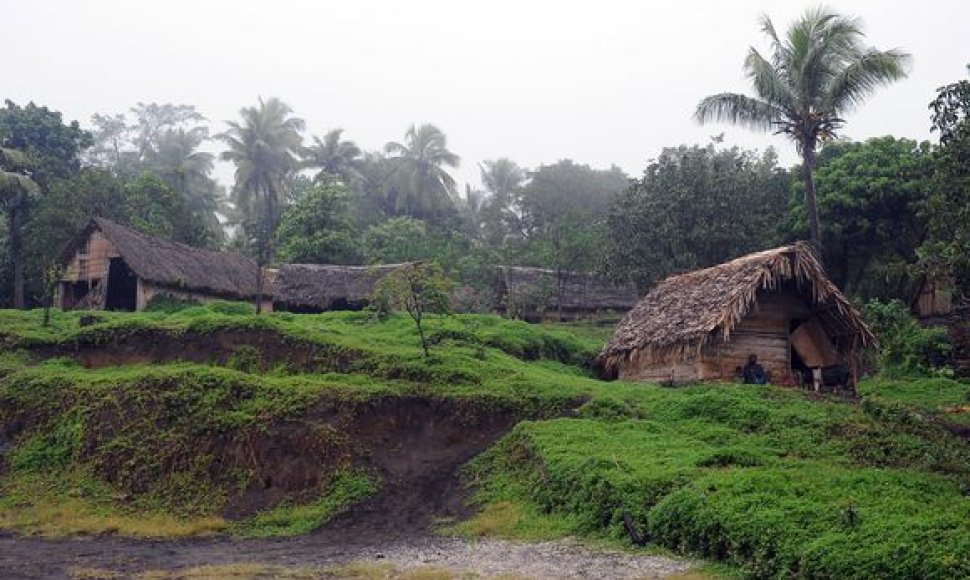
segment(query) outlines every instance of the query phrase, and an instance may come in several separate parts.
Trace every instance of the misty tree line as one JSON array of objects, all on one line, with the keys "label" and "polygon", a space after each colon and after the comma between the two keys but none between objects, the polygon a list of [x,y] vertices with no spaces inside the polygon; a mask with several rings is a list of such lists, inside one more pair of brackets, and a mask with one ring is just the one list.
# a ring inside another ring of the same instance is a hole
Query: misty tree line
[{"label": "misty tree line", "polygon": [[[304,135],[302,122],[280,100],[270,99],[242,111],[241,119],[218,134],[192,106],[140,104],[124,115],[96,115],[89,131],[42,106],[7,103],[0,113],[4,176],[0,301],[14,305],[15,252],[20,252],[27,303],[40,300],[45,272],[65,243],[91,215],[106,216],[156,236],[211,248],[229,248],[262,256],[267,263],[298,262],[352,264],[434,259],[465,286],[485,288],[491,265],[518,264],[576,271],[600,271],[618,281],[632,280],[644,288],[667,274],[713,264],[741,254],[809,237],[800,167],[781,167],[773,150],[759,152],[711,143],[666,148],[632,181],[616,167],[600,170],[567,160],[529,170],[506,158],[481,163],[482,189],[459,189],[448,171],[460,162],[443,133],[433,125],[417,125],[382,151],[364,152],[338,129],[318,137]],[[908,297],[920,276],[932,269],[966,280],[970,198],[970,81],[961,81],[940,89],[929,119],[941,140],[936,144],[886,136],[861,143],[834,139],[820,149],[815,175],[825,260],[835,282],[861,298]],[[236,169],[234,186],[227,192],[212,178],[216,155],[202,150],[217,144]]]}]

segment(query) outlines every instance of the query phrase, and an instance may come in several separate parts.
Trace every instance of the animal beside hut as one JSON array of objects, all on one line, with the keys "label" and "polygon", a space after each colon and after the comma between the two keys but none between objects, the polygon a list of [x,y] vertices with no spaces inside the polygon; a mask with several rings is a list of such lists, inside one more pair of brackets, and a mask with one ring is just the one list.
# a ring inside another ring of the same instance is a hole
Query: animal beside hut
[{"label": "animal beside hut", "polygon": [[388,274],[402,267],[405,264],[394,264],[366,266],[320,265],[312,264],[285,264],[276,271],[274,279],[274,307],[279,310],[301,313],[311,313],[335,310],[360,310],[367,306],[379,280]]},{"label": "animal beside hut", "polygon": [[634,284],[616,284],[601,276],[594,274],[515,266],[501,266],[496,268],[495,299],[493,310],[501,314],[531,321],[538,321],[546,318],[573,319],[586,316],[628,312],[637,303],[638,293]]},{"label": "animal beside hut", "polygon": [[747,255],[720,265],[667,278],[646,295],[622,320],[599,358],[606,371],[621,379],[679,383],[695,381],[732,380],[754,353],[773,382],[797,382],[805,374],[814,375],[816,381],[837,367],[848,368],[850,377],[842,382],[854,383],[863,349],[873,344],[875,339],[855,308],[831,281],[808,243],[799,243]]},{"label": "animal beside hut", "polygon": [[54,304],[63,309],[143,310],[154,297],[165,294],[176,298],[203,302],[217,299],[254,301],[261,294],[264,308],[269,308],[271,291],[267,283],[260,283],[260,270],[252,259],[237,253],[212,251],[153,237],[99,216],[92,219],[66,246],[61,256],[62,273],[57,283]]}]

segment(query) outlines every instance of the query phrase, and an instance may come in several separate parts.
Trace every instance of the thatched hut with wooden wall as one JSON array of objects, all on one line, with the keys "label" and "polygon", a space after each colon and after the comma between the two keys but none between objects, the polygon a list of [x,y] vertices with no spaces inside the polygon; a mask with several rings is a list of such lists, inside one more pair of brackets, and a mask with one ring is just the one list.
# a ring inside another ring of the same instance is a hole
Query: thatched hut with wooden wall
[{"label": "thatched hut with wooden wall", "polygon": [[843,364],[851,368],[854,376],[862,350],[874,342],[874,337],[852,305],[826,276],[823,268],[808,243],[790,245],[748,255],[714,267],[670,277],[660,283],[625,316],[599,358],[607,370],[622,379],[679,383],[701,380],[731,380],[750,355],[755,353],[775,383],[807,370]]},{"label": "thatched hut with wooden wall", "polygon": [[394,270],[401,268],[403,264],[363,266],[322,265],[310,264],[288,264],[280,267],[275,275],[274,286],[274,307],[278,310],[283,310],[301,313],[311,313],[335,310],[360,310],[367,306],[370,298],[379,280]]},{"label": "thatched hut with wooden wall", "polygon": [[534,321],[552,317],[571,319],[598,314],[625,313],[637,304],[638,294],[634,284],[615,284],[603,277],[590,273],[564,272],[548,269],[514,266],[502,266],[497,268],[494,309],[498,313]]},{"label": "thatched hut with wooden wall", "polygon": [[[64,270],[57,287],[55,304],[64,309],[143,310],[156,295],[167,294],[176,298],[204,302],[217,299],[238,300],[256,300],[259,270],[255,261],[240,254],[207,250],[153,237],[103,218],[93,218],[68,244],[61,256],[61,264]],[[271,307],[268,287],[262,290],[265,309]]]}]

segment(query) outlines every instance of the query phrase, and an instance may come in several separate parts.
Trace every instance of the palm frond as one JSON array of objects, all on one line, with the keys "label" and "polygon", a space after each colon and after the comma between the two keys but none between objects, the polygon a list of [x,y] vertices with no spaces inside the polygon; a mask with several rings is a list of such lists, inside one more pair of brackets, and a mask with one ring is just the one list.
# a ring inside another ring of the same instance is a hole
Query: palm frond
[{"label": "palm frond", "polygon": [[774,105],[764,101],[736,93],[723,93],[707,97],[698,104],[694,116],[695,120],[701,123],[706,123],[714,121],[725,121],[738,125],[746,126],[753,129],[765,131],[769,130],[784,117],[784,112]]},{"label": "palm frond", "polygon": [[909,54],[897,50],[881,51],[870,49],[834,76],[827,92],[824,108],[836,111],[844,111],[859,106],[878,87],[903,78],[907,75],[907,69],[911,58]]},{"label": "palm frond", "polygon": [[755,91],[762,100],[782,109],[791,109],[796,106],[798,99],[787,79],[783,78],[779,69],[761,55],[753,46],[744,62],[744,67],[755,88]]}]

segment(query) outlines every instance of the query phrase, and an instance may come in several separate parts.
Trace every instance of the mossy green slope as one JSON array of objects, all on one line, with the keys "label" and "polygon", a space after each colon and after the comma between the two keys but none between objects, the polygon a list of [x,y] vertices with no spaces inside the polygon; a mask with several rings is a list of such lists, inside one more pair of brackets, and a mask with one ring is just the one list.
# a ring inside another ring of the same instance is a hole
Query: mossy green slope
[{"label": "mossy green slope", "polygon": [[[902,577],[943,578],[970,577],[970,447],[936,420],[966,399],[967,385],[955,382],[870,382],[862,385],[862,404],[823,400],[780,388],[713,385],[677,389],[595,380],[587,365],[600,347],[601,331],[529,325],[489,316],[442,317],[431,320],[432,358],[423,358],[414,328],[404,316],[376,322],[367,313],[256,316],[218,304],[170,313],[124,314],[98,313],[101,322],[81,327],[78,313],[55,313],[51,327],[41,328],[39,313],[0,312],[0,422],[10,435],[4,454],[0,525],[31,531],[29,512],[42,513],[46,501],[76,501],[90,518],[147,517],[201,522],[194,530],[225,529],[250,536],[305,532],[381,485],[377,474],[350,460],[344,434],[326,428],[333,412],[414,399],[458,401],[451,409],[493,409],[527,418],[465,470],[489,521],[464,528],[527,537],[574,534],[626,542],[633,539],[736,564],[752,577]],[[216,522],[239,492],[259,480],[258,463],[227,463],[227,447],[257,438],[285,438],[295,424],[314,426],[299,432],[316,454],[335,458],[311,492],[280,497],[233,523]],[[123,344],[127,337],[165,337],[197,341],[226,331],[263,333],[272,340],[234,345],[229,355],[191,363],[174,361],[85,369],[72,360],[78,349]],[[317,347],[315,364],[296,364],[262,346],[284,340],[288,348]]]}]

